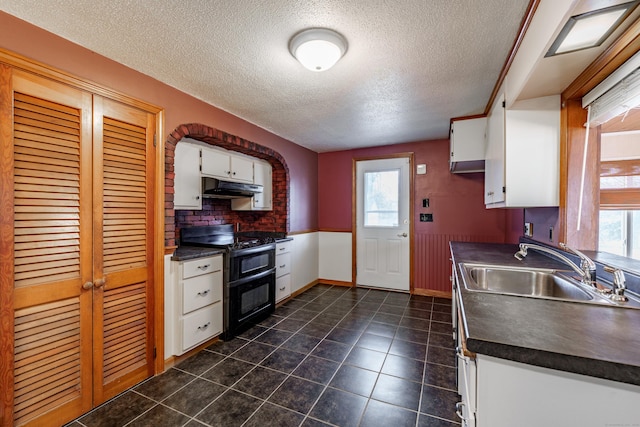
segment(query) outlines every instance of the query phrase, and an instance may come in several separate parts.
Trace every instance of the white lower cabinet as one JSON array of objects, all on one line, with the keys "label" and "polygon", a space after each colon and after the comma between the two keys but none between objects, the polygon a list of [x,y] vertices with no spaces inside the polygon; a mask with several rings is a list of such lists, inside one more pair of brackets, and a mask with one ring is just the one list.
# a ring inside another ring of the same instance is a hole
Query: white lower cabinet
[{"label": "white lower cabinet", "polygon": [[476,426],[481,427],[505,427],[576,426],[637,426],[640,419],[640,387],[608,380],[525,364],[478,354],[476,361],[477,365]]},{"label": "white lower cabinet", "polygon": [[[177,265],[177,271],[174,290],[174,294],[177,300],[174,306],[173,326],[174,340],[173,354],[180,355],[194,347],[222,333],[223,325],[223,310],[222,306],[223,292],[223,262],[222,255],[217,255],[210,257],[201,258],[180,262],[174,261]],[[168,311],[165,315],[171,315]]]},{"label": "white lower cabinet", "polygon": [[291,241],[284,241],[276,244],[276,294],[275,298],[276,302],[281,301],[291,295]]}]

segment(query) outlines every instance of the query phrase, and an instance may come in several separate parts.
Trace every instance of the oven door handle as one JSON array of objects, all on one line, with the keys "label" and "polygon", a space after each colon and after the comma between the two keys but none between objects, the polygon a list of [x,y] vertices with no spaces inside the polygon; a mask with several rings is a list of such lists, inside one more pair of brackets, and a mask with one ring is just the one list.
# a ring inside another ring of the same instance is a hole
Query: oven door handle
[{"label": "oven door handle", "polygon": [[275,273],[276,268],[274,267],[270,269],[257,274],[241,278],[241,279],[230,282],[229,282],[228,286],[232,287],[235,286],[241,285],[252,281],[261,279]]}]

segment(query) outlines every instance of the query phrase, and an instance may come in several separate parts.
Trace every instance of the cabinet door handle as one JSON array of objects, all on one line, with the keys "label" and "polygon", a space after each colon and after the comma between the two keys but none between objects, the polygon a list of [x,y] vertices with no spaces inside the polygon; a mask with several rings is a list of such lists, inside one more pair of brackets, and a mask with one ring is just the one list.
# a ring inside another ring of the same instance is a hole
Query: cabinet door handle
[{"label": "cabinet door handle", "polygon": [[198,326],[197,330],[203,330],[207,329],[210,325],[211,322],[207,322],[207,323],[201,326]]},{"label": "cabinet door handle", "polygon": [[462,413],[462,409],[465,405],[464,402],[457,402],[456,405],[456,415],[462,420],[466,423],[467,421],[463,414]]},{"label": "cabinet door handle", "polygon": [[205,270],[209,268],[210,266],[210,264],[206,264],[206,265],[196,267],[201,270]]},{"label": "cabinet door handle", "polygon": [[284,265],[280,265],[279,268],[285,268],[286,264],[282,264]]},{"label": "cabinet door handle", "polygon": [[282,251],[286,249],[285,247],[278,248],[280,249],[278,250]]},{"label": "cabinet door handle", "polygon": [[200,199],[200,196],[196,196],[195,199],[198,200]]},{"label": "cabinet door handle", "polygon": [[284,286],[278,289],[281,291],[283,291],[287,288]]},{"label": "cabinet door handle", "polygon": [[82,287],[84,290],[88,290],[92,288],[93,288],[94,285],[90,280],[82,285]]},{"label": "cabinet door handle", "polygon": [[206,296],[210,291],[210,289],[208,289],[197,293],[197,295],[202,296]]},{"label": "cabinet door handle", "polygon": [[232,172],[232,176],[233,174],[235,177],[236,173],[237,172]]},{"label": "cabinet door handle", "polygon": [[106,278],[102,278],[95,281],[94,286],[97,288],[99,288],[105,285],[106,283]]}]

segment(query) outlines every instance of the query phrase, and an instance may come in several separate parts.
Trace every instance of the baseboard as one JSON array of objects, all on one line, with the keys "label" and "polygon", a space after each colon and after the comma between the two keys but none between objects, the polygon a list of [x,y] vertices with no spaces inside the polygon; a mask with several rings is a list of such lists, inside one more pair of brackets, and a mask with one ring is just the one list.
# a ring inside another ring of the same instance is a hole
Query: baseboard
[{"label": "baseboard", "polygon": [[451,299],[452,297],[451,292],[434,290],[429,289],[415,288],[414,288],[412,292],[412,294],[416,295],[437,297]]},{"label": "baseboard", "polygon": [[331,280],[323,279],[319,279],[318,282],[319,283],[330,285],[340,286],[347,287],[354,287],[354,285],[352,282],[342,281]]}]

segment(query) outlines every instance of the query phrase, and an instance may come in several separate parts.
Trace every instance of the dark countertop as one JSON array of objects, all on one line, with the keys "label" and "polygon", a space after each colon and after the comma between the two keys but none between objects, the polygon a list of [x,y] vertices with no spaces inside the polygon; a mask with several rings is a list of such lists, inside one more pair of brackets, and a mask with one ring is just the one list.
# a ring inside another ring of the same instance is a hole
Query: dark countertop
[{"label": "dark countertop", "polygon": [[191,246],[179,246],[175,251],[171,258],[172,261],[182,261],[194,259],[216,255],[225,253],[223,249]]},{"label": "dark countertop", "polygon": [[458,263],[467,262],[532,267],[567,269],[565,265],[534,251],[529,251],[529,255],[521,262],[512,256],[518,249],[517,245],[451,242],[451,250],[460,289],[460,304],[468,351],[529,364],[632,384],[640,386],[640,309],[560,301],[469,291],[464,288]]}]

